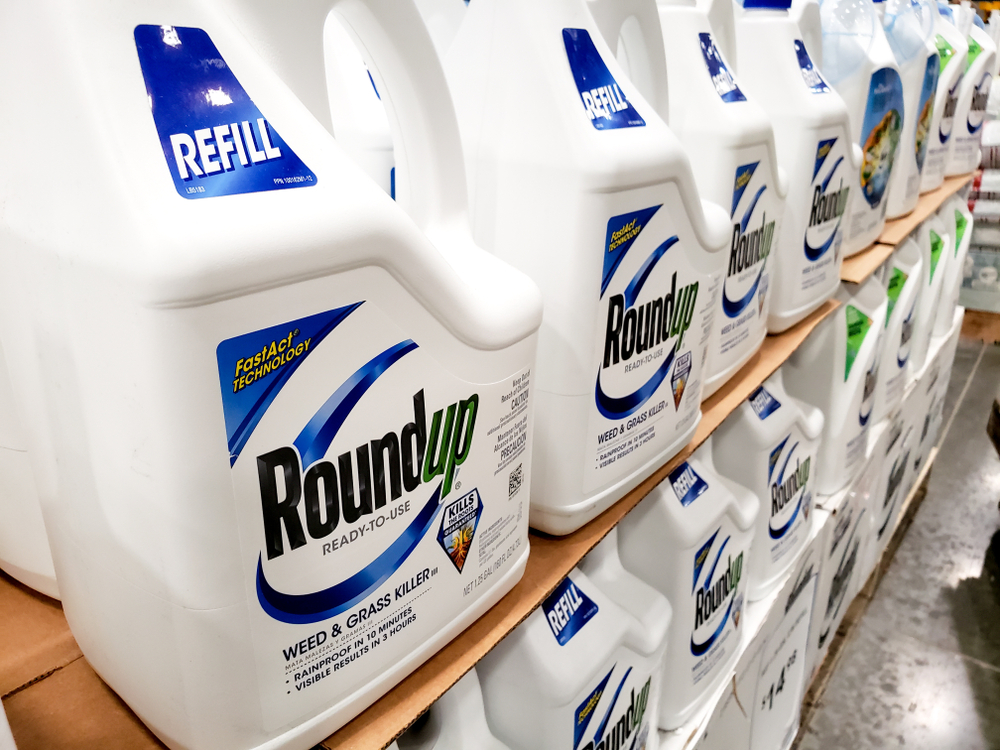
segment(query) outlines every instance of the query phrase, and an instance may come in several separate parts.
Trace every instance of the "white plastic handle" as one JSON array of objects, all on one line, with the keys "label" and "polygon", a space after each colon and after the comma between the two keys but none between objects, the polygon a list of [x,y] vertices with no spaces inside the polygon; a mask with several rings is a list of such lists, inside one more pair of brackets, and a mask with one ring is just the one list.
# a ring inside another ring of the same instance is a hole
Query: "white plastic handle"
[{"label": "white plastic handle", "polygon": [[[442,67],[429,34],[413,0],[300,0],[290,6],[269,0],[219,0],[271,68],[325,126],[332,131],[330,108],[324,77],[323,25],[330,12],[336,11],[352,34],[377,82],[385,84],[384,99],[395,149],[397,201],[425,234],[434,235],[457,221],[468,225],[468,198],[459,131],[453,104]],[[302,29],[313,29],[313,34],[303,36]]]},{"label": "white plastic handle", "polygon": [[645,59],[633,54],[628,58],[632,70],[628,71],[630,78],[664,122],[669,122],[668,85],[665,54],[656,0],[588,0],[587,5],[602,36],[614,55],[618,55],[618,44],[626,22],[633,17],[637,20],[646,52]]}]

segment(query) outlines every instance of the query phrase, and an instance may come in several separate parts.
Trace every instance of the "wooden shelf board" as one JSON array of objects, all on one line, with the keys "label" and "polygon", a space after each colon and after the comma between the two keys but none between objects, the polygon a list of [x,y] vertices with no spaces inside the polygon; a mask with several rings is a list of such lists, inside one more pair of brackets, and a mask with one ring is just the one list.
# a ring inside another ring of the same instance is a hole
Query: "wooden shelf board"
[{"label": "wooden shelf board", "polygon": [[831,299],[802,322],[780,335],[768,337],[759,351],[731,380],[702,405],[702,417],[692,442],[676,456],[604,513],[573,534],[559,538],[532,532],[530,538],[531,548],[524,577],[501,601],[449,644],[359,716],[321,744],[330,750],[368,750],[385,747],[534,610],[583,557],[643,498],[674,468],[687,458],[721,423],[738,406],[785,361],[819,323],[836,309],[839,303]]},{"label": "wooden shelf board", "polygon": [[887,222],[878,242],[887,245],[895,246],[901,242],[921,223],[933,213],[951,196],[972,180],[972,174],[947,177],[937,190],[925,194],[921,196],[915,209],[908,215]]},{"label": "wooden shelf board", "polygon": [[895,251],[895,246],[879,243],[875,243],[865,250],[843,260],[840,275],[842,280],[858,284],[862,283],[866,279]]}]

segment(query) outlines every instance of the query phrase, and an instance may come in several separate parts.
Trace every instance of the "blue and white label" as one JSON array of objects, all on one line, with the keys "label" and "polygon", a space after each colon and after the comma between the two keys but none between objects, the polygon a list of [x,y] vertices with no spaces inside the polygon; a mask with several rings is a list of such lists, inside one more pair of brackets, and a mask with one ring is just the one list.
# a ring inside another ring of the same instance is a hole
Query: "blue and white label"
[{"label": "blue and white label", "polygon": [[568,576],[556,588],[551,595],[544,600],[542,607],[547,623],[560,646],[565,646],[599,611],[598,607]]},{"label": "blue and white label", "polygon": [[736,533],[727,517],[722,524],[694,553],[692,599],[694,620],[691,624],[690,651],[692,683],[696,685],[713,674],[727,662],[726,655],[739,648],[738,628],[742,617],[744,596],[741,585],[745,551],[745,536]]},{"label": "blue and white label", "polygon": [[796,303],[803,304],[813,298],[813,287],[827,285],[830,275],[839,273],[838,258],[844,232],[843,224],[854,179],[850,172],[850,144],[840,133],[839,128],[831,128],[828,135],[820,137],[817,143],[808,201],[808,222],[803,238],[803,254],[800,260],[802,269],[794,298]]},{"label": "blue and white label", "polygon": [[715,90],[723,101],[728,103],[746,101],[745,97],[717,47],[711,33],[698,33],[700,46],[707,69]]},{"label": "blue and white label", "polygon": [[919,173],[923,168],[925,158],[930,139],[934,108],[934,103],[940,72],[940,57],[935,53],[928,57],[918,105],[914,147],[914,153]]},{"label": "blue and white label", "polygon": [[[763,499],[767,506],[767,538],[762,540],[769,551],[771,564],[777,564],[790,553],[794,554],[806,540],[808,528],[807,524],[812,504],[812,493],[809,481],[817,447],[816,442],[807,440],[797,426],[793,426],[787,435],[769,452],[767,469],[768,495]],[[765,515],[763,506],[760,514]]]},{"label": "blue and white label", "polygon": [[[357,296],[332,309],[227,338],[215,348],[224,422],[265,725],[274,729],[343,698],[343,684],[362,684],[395,668],[418,644],[431,640],[514,566],[527,547],[525,494],[509,495],[511,475],[529,474],[528,371],[488,384],[467,383],[448,372],[372,300]],[[343,280],[342,287],[359,293],[367,282]]]},{"label": "blue and white label", "polygon": [[594,44],[587,29],[563,28],[562,33],[568,60],[584,111],[596,129],[601,130],[645,126],[645,122],[624,94]]},{"label": "blue and white label", "polygon": [[[882,68],[872,74],[865,113],[862,124],[860,145],[863,153],[860,181],[861,193],[871,210],[878,209],[888,186],[902,130],[904,111],[902,82],[898,72],[892,68]],[[855,216],[851,221],[857,231],[852,230],[852,236],[868,230],[871,219],[857,225]],[[882,216],[880,211],[875,220]]]},{"label": "blue and white label", "polygon": [[133,32],[153,118],[170,174],[179,195],[192,199],[304,187],[316,184],[317,178],[282,138],[250,98],[206,32],[197,28],[147,25],[138,25]]},{"label": "blue and white label", "polygon": [[602,265],[594,359],[594,396],[584,486],[586,492],[613,481],[663,450],[675,436],[697,420],[700,387],[712,305],[712,277],[695,270],[685,255],[674,216],[661,205],[641,206],[608,219],[601,245]]},{"label": "blue and white label", "polygon": [[740,156],[748,160],[735,169],[731,207],[731,233],[727,267],[722,286],[721,311],[717,310],[715,320],[717,338],[712,353],[713,373],[726,372],[739,365],[749,349],[756,347],[766,334],[767,292],[769,285],[769,257],[775,244],[778,221],[783,206],[774,188],[774,179],[770,169],[773,158],[765,146],[743,149]]},{"label": "blue and white label", "polygon": [[686,507],[707,491],[709,487],[707,483],[688,462],[684,462],[667,476],[674,493],[681,505]]},{"label": "blue and white label", "polygon": [[824,79],[819,70],[813,63],[802,40],[794,40],[794,46],[796,55],[800,69],[805,85],[810,89],[813,94],[824,94],[829,93],[831,89]]}]

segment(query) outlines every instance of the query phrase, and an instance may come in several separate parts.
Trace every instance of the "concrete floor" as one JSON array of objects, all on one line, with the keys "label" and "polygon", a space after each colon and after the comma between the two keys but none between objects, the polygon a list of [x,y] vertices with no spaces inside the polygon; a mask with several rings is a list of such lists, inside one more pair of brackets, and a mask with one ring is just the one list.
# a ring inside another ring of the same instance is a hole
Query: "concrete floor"
[{"label": "concrete floor", "polygon": [[927,494],[872,601],[849,642],[806,731],[799,750],[867,750],[871,748],[913,748],[921,750],[1000,750],[1000,510],[1000,462],[984,431],[1000,375],[1000,346],[962,339],[959,346],[945,407],[945,424],[954,416],[931,473]]}]

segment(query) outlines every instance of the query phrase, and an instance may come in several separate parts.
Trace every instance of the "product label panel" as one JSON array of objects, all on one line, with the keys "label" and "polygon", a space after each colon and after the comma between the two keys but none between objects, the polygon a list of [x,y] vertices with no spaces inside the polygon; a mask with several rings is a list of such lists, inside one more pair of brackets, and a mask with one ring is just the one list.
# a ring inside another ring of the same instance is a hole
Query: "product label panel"
[{"label": "product label panel", "polygon": [[250,621],[265,725],[270,729],[335,704],[392,667],[437,634],[510,569],[526,549],[527,492],[520,483],[529,472],[529,371],[523,370],[498,383],[468,383],[453,376],[372,302],[361,299],[325,312],[227,339],[218,345],[217,357],[250,611]]},{"label": "product label panel", "polygon": [[[742,631],[740,627],[743,613],[744,589],[741,585],[748,535],[739,533],[727,516],[716,531],[693,552],[693,583],[692,587],[693,621],[690,625],[689,663],[691,684],[697,685],[707,678],[711,680],[720,665],[727,663],[730,655],[739,649]],[[675,627],[684,627],[678,622]]]},{"label": "product label panel", "polygon": [[808,521],[812,508],[812,491],[809,483],[812,465],[815,460],[815,443],[806,439],[797,425],[793,425],[789,432],[769,453],[767,471],[769,495],[765,500],[769,509],[766,539],[762,548],[769,549],[771,564],[776,564],[790,552],[799,549],[808,532]]},{"label": "product label panel", "polygon": [[666,207],[653,205],[610,218],[602,247],[603,260],[595,346],[594,404],[589,421],[588,447],[584,467],[584,491],[592,491],[637,468],[670,445],[695,424],[699,416],[702,371],[711,331],[718,281],[708,274],[697,272],[685,255],[681,239]]},{"label": "product label panel", "polygon": [[167,164],[178,194],[185,198],[193,199],[312,186],[318,179],[281,137],[252,101],[206,32],[198,28],[140,25],[133,30],[138,56],[146,86],[149,104]]},{"label": "product label panel", "polygon": [[655,664],[623,649],[619,649],[614,663],[588,690],[576,698],[572,719],[573,737],[572,750],[606,750],[612,748],[643,748],[648,746],[651,734],[657,731],[656,715],[659,698],[659,664]]},{"label": "product label panel", "polygon": [[770,282],[770,256],[775,242],[782,205],[774,188],[769,156],[765,147],[743,150],[741,156],[747,158],[735,171],[731,211],[732,230],[726,272],[723,280],[720,309],[716,313],[716,340],[713,344],[713,373],[723,372],[736,364],[751,342],[758,343],[766,333],[767,301]]},{"label": "product label panel", "polygon": [[844,222],[851,190],[849,142],[840,133],[840,128],[831,128],[826,136],[821,136],[817,143],[807,207],[808,219],[803,238],[803,253],[798,262],[800,268],[798,284],[795,289],[794,300],[797,306],[807,303],[815,297],[815,287],[823,288],[829,284],[832,276],[839,276],[839,255],[844,233]]}]

